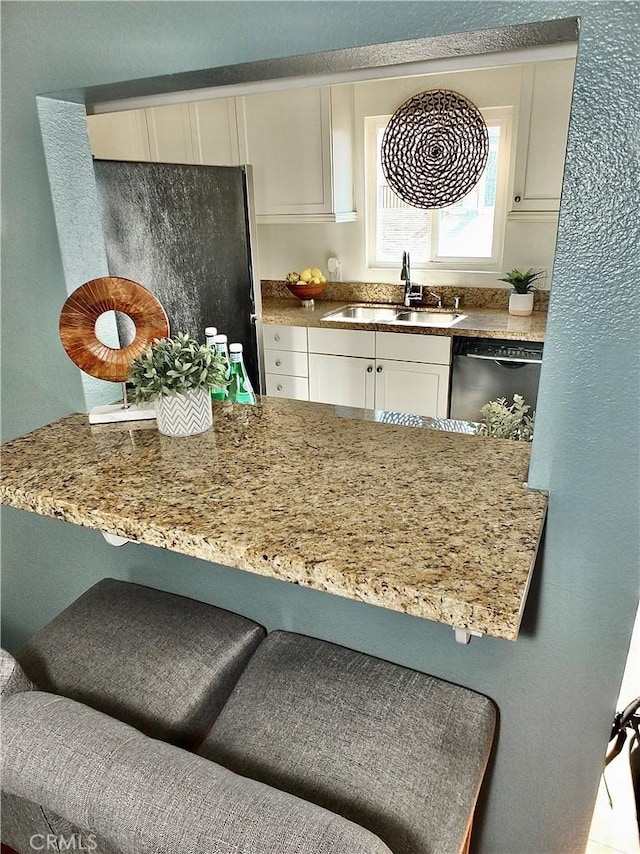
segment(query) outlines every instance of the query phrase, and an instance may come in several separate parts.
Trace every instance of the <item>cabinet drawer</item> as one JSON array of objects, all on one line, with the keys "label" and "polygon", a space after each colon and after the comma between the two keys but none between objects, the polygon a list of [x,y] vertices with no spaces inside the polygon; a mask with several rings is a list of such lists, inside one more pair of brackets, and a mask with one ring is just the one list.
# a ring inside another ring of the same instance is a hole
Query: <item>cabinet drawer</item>
[{"label": "cabinet drawer", "polygon": [[268,349],[275,349],[307,352],[307,331],[306,327],[300,327],[279,325],[263,324],[263,335],[264,347]]},{"label": "cabinet drawer", "polygon": [[264,353],[265,363],[265,373],[289,375],[301,377],[308,377],[308,364],[306,352],[301,352],[286,350],[279,350],[265,349]]},{"label": "cabinet drawer", "polygon": [[308,379],[304,377],[289,376],[265,373],[267,396],[289,398],[303,400],[309,400],[309,394]]},{"label": "cabinet drawer", "polygon": [[313,353],[371,358],[375,357],[375,332],[362,330],[342,330],[318,328],[313,327],[308,329],[309,343],[309,352]]},{"label": "cabinet drawer", "polygon": [[376,357],[379,358],[447,365],[451,364],[451,355],[452,339],[448,337],[417,334],[376,332]]}]

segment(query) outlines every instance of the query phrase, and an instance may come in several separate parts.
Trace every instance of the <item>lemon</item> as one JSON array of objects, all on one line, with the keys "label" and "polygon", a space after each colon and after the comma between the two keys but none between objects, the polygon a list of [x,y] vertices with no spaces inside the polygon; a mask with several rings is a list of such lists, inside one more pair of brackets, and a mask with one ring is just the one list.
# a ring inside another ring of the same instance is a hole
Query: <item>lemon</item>
[{"label": "lemon", "polygon": [[300,280],[307,283],[313,278],[311,270],[307,268],[300,273]]},{"label": "lemon", "polygon": [[315,267],[310,269],[310,271],[312,278],[319,278],[323,275],[321,270],[319,268]]}]

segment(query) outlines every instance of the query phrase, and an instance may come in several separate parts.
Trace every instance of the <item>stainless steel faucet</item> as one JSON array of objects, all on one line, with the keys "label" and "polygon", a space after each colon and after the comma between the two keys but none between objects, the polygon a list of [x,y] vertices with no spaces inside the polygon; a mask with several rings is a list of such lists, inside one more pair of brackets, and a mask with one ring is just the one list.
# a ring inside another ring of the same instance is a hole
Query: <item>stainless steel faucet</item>
[{"label": "stainless steel faucet", "polygon": [[426,295],[431,296],[437,300],[437,308],[441,309],[443,306],[442,299],[442,295],[436,293],[431,291],[428,291]]},{"label": "stainless steel faucet", "polygon": [[419,284],[415,284],[411,282],[410,265],[410,254],[406,250],[403,254],[402,269],[400,279],[405,282],[403,303],[405,307],[410,307],[412,302],[421,302],[423,297],[423,285]]}]

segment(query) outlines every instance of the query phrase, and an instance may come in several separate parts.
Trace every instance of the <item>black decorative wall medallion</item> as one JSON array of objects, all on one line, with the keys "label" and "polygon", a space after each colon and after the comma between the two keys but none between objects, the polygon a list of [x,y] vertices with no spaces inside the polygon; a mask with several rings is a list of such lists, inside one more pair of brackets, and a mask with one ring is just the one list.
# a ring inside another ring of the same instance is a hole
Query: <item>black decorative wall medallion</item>
[{"label": "black decorative wall medallion", "polygon": [[384,134],[382,144],[382,167],[389,186],[405,202],[415,207],[429,209],[449,206],[467,195],[479,181],[487,162],[489,145],[486,124],[479,110],[465,97],[452,90],[428,90],[414,96],[402,104],[391,117]]}]

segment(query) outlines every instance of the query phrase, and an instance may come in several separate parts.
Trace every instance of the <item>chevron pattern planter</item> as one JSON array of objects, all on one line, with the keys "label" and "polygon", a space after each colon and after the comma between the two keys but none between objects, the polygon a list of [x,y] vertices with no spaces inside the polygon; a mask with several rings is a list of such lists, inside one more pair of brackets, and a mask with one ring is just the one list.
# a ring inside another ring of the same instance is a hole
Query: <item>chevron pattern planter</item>
[{"label": "chevron pattern planter", "polygon": [[165,435],[175,437],[183,437],[204,432],[212,427],[213,422],[211,397],[210,392],[204,389],[191,389],[183,394],[161,397],[156,399],[157,424],[159,432]]}]

